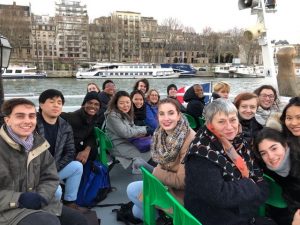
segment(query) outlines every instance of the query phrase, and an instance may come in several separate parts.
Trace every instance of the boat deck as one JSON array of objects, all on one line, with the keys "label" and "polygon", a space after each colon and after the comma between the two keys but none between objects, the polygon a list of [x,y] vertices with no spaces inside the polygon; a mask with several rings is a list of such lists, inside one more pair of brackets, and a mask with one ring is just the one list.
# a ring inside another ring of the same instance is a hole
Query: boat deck
[{"label": "boat deck", "polygon": [[[126,170],[120,165],[122,164],[117,164],[111,169],[110,174],[111,186],[116,188],[116,190],[108,194],[107,198],[97,204],[100,204],[125,203],[129,202],[129,200],[126,193],[127,185],[131,182],[135,181],[142,180],[142,175],[135,175],[131,174],[131,166],[127,169]],[[116,213],[111,211],[113,210],[111,209],[120,208],[120,206],[113,206],[109,207],[95,207],[91,209],[97,212],[97,216],[101,219],[101,224],[108,225],[124,225],[124,222],[120,222],[116,220]]]}]

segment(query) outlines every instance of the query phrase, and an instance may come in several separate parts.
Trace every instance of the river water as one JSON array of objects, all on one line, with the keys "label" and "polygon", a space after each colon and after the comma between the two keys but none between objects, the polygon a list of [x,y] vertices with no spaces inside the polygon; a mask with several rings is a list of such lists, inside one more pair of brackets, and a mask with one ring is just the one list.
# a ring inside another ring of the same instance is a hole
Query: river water
[{"label": "river water", "polygon": [[[102,88],[102,84],[106,79],[80,79],[70,78],[48,78],[44,79],[22,79],[8,80],[4,79],[3,82],[4,94],[28,93],[33,94],[37,96],[43,91],[47,89],[52,88],[60,90],[64,95],[85,95],[86,91],[87,84],[90,82],[94,82],[98,84],[100,88]],[[168,85],[172,83],[176,84],[178,88],[192,85],[198,83],[202,83],[211,82],[213,84],[219,81],[225,81],[231,84],[231,95],[234,96],[241,92],[249,91],[252,92],[258,87],[264,84],[270,84],[272,78],[216,78],[208,77],[204,78],[200,77],[196,77],[192,78],[187,78],[165,79],[149,79],[150,87],[158,90],[162,95],[166,95],[166,90]],[[123,90],[131,92],[134,85],[137,79],[113,79],[118,91],[119,90]],[[74,104],[79,105],[82,100],[66,99],[66,105],[72,105]]]}]

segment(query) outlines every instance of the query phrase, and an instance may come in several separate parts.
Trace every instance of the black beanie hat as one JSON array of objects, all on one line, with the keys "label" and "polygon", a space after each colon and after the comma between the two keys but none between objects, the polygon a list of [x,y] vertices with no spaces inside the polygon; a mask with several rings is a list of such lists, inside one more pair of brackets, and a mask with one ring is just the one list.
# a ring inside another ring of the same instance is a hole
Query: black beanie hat
[{"label": "black beanie hat", "polygon": [[82,101],[82,106],[87,102],[94,99],[98,101],[100,104],[99,96],[98,98],[98,93],[94,91],[90,92],[88,92],[84,98],[83,103]]},{"label": "black beanie hat", "polygon": [[177,86],[174,84],[170,84],[167,88],[167,94],[169,94],[169,90],[172,88],[175,88],[177,91]]}]

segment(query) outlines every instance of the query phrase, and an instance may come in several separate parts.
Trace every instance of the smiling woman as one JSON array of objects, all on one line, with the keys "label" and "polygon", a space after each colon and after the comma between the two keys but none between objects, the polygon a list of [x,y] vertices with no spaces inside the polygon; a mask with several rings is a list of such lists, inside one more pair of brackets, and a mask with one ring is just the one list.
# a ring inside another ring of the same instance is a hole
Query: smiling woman
[{"label": "smiling woman", "polygon": [[228,100],[223,98],[219,98],[207,105],[204,112],[206,123],[205,127],[198,131],[197,135],[190,145],[190,149],[186,157],[185,168],[186,172],[184,205],[194,216],[204,224],[208,225],[249,224],[275,224],[265,218],[256,218],[258,206],[264,202],[268,196],[267,191],[268,185],[263,179],[261,170],[257,164],[253,152],[242,135],[238,133],[239,124],[236,107]]},{"label": "smiling woman", "polygon": [[124,168],[128,168],[131,164],[135,158],[141,158],[147,162],[151,157],[149,152],[140,152],[138,148],[131,142],[132,138],[137,138],[144,137],[149,135],[149,129],[145,126],[138,126],[134,124],[133,108],[130,96],[126,91],[118,91],[113,97],[109,103],[107,111],[105,112],[106,128],[107,135],[109,136],[113,144],[112,154],[118,159]]}]

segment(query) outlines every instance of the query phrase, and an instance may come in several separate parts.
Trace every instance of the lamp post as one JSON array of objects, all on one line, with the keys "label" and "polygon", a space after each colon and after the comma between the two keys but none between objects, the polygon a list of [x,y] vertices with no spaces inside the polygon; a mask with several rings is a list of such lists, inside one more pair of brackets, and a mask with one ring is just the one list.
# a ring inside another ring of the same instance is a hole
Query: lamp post
[{"label": "lamp post", "polygon": [[4,101],[4,95],[2,75],[4,71],[5,68],[7,68],[9,63],[11,50],[12,48],[9,42],[5,37],[0,34],[0,107],[1,107]]}]

